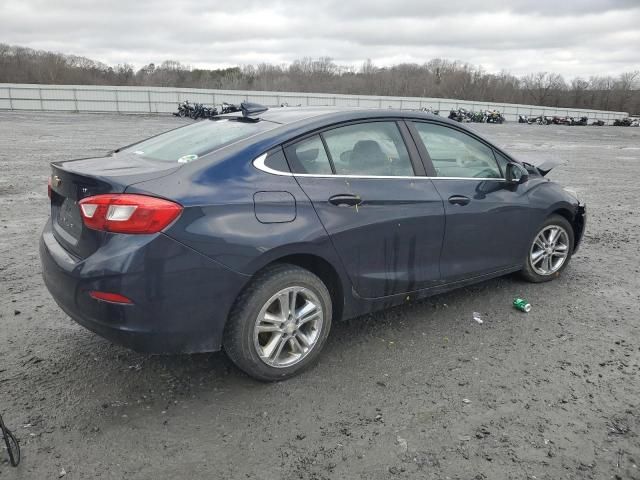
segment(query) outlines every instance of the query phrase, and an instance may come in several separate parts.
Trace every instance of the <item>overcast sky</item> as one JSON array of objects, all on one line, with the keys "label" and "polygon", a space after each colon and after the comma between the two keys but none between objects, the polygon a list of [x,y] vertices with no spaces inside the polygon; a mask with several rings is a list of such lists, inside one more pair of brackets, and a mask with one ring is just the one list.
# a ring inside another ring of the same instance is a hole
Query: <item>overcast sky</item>
[{"label": "overcast sky", "polygon": [[536,71],[556,71],[568,77],[615,74],[625,71],[640,70],[640,0],[486,0],[478,1],[456,0],[313,0],[0,0],[0,42],[85,56],[110,64],[127,62],[139,67],[147,63],[173,59],[195,67],[216,67],[265,62],[287,63],[297,58],[328,56],[340,64],[359,66],[368,57],[381,66],[405,62],[421,63],[433,58],[457,59],[496,72],[503,69],[518,75]]}]

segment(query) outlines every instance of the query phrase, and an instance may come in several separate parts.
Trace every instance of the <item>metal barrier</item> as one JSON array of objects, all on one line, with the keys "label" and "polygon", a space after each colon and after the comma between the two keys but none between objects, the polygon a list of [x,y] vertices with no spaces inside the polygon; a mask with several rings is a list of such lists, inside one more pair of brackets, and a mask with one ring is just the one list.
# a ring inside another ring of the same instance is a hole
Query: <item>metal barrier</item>
[{"label": "metal barrier", "polygon": [[498,109],[508,121],[517,121],[519,115],[536,116],[567,116],[574,117],[587,116],[590,120],[601,119],[608,123],[615,119],[627,117],[628,112],[604,111],[600,110],[544,107],[540,106],[437,98],[402,97],[256,91],[194,89],[165,87],[95,86],[85,86],[30,84],[0,84],[0,110],[136,113],[168,113],[176,111],[178,103],[185,100],[212,105],[250,101],[272,107],[286,103],[290,105],[409,109],[431,108],[446,116],[451,109],[463,108],[476,111]]}]

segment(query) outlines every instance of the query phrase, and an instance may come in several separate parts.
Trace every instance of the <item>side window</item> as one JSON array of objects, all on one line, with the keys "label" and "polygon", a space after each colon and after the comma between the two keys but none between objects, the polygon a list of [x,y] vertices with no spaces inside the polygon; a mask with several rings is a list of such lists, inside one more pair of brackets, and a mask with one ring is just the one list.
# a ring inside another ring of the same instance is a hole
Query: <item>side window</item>
[{"label": "side window", "polygon": [[398,127],[395,122],[372,122],[355,124],[337,128],[324,132],[323,135],[337,174],[348,175],[391,176],[413,176],[414,172],[409,155]]},{"label": "side window", "polygon": [[414,122],[416,129],[427,150],[439,177],[488,178],[503,178],[493,153],[492,149],[470,136],[458,130],[434,124]]},{"label": "side window", "polygon": [[286,155],[293,173],[328,175],[332,174],[331,166],[322,141],[318,134],[287,147]]},{"label": "side window", "polygon": [[264,162],[264,165],[268,168],[281,172],[289,172],[290,170],[283,152],[281,147],[279,147],[268,152],[267,157]]}]

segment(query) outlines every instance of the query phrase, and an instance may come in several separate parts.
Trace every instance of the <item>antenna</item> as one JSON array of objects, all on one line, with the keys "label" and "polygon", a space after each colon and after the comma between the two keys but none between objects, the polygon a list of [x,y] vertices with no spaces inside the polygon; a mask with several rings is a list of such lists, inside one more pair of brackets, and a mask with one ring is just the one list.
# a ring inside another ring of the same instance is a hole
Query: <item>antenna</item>
[{"label": "antenna", "polygon": [[245,102],[241,102],[241,108],[242,114],[245,119],[255,119],[249,117],[256,117],[260,114],[268,110],[268,107],[262,105],[257,103]]}]

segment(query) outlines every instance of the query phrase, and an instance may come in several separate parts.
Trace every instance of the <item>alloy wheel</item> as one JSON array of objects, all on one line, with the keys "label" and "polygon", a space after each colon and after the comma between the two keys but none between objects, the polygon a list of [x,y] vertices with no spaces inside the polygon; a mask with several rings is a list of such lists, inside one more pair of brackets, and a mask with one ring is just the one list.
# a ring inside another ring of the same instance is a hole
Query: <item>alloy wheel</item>
[{"label": "alloy wheel", "polygon": [[324,314],[321,302],[315,294],[307,288],[299,286],[292,286],[281,290],[271,297],[263,306],[256,320],[254,328],[254,346],[261,360],[268,365],[277,368],[289,367],[298,363],[309,354],[319,340],[323,325]]},{"label": "alloy wheel", "polygon": [[535,238],[530,250],[529,260],[532,268],[538,275],[548,276],[560,270],[567,258],[570,250],[569,245],[569,237],[565,229],[558,225],[548,225],[541,230]]}]

